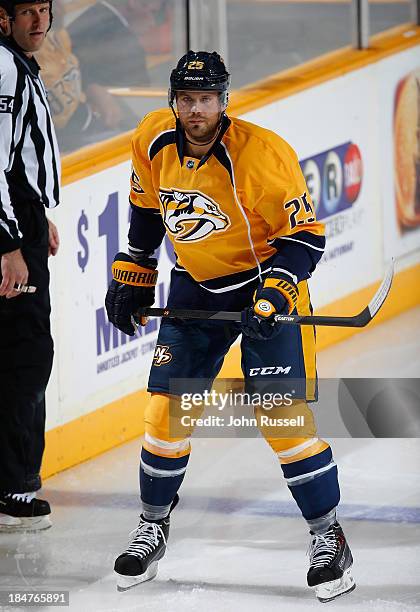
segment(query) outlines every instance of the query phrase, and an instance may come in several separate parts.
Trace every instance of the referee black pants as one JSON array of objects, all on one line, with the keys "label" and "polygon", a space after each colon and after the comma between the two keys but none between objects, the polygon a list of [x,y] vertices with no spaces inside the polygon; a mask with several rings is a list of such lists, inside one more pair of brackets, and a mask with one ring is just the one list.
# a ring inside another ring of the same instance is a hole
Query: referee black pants
[{"label": "referee black pants", "polygon": [[48,227],[44,207],[36,202],[21,207],[18,217],[25,239],[22,252],[29,270],[29,284],[38,287],[35,294],[24,294],[9,300],[0,296],[0,492],[26,492],[38,490],[41,486],[40,471],[44,447],[45,415],[45,391],[51,372],[53,357],[53,343],[50,331],[50,312],[48,254]]}]

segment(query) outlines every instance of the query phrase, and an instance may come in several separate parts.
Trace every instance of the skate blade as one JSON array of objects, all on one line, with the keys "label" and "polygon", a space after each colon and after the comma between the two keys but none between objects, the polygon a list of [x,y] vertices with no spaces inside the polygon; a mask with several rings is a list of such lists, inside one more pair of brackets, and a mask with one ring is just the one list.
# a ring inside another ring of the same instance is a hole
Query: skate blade
[{"label": "skate blade", "polygon": [[130,576],[122,575],[114,571],[117,577],[117,591],[122,592],[126,591],[144,582],[152,580],[157,575],[158,569],[158,562],[156,561],[151,564],[143,574],[135,576]]},{"label": "skate blade", "polygon": [[351,570],[349,567],[344,573],[342,577],[336,580],[320,584],[314,587],[315,593],[320,602],[325,603],[352,591],[357,587],[351,574]]},{"label": "skate blade", "polygon": [[13,517],[9,515],[0,514],[0,532],[5,533],[28,532],[46,530],[52,526],[49,515],[45,515],[37,517]]}]

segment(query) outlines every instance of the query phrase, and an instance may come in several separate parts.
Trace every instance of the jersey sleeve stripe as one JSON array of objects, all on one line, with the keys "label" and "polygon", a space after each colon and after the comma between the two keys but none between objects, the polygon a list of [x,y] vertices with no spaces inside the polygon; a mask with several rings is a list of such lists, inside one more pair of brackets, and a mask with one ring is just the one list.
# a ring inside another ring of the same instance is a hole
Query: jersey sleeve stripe
[{"label": "jersey sleeve stripe", "polygon": [[[273,256],[256,267],[248,270],[206,280],[199,283],[202,288],[210,292],[219,294],[238,289],[257,279],[262,279],[262,276],[270,272],[273,260]],[[174,268],[177,273],[189,273],[178,262]]]},{"label": "jersey sleeve stripe", "polygon": [[287,275],[292,279],[295,284],[299,283],[298,282],[297,276],[288,270],[279,267],[273,266],[272,268],[272,272],[279,272],[283,273]]},{"label": "jersey sleeve stripe", "polygon": [[302,231],[293,235],[293,237],[287,236],[280,237],[271,242],[271,246],[274,246],[277,250],[273,266],[283,268],[296,276],[299,282],[310,277],[318,262],[321,258],[325,248],[325,237]]},{"label": "jersey sleeve stripe", "polygon": [[290,237],[283,236],[275,240],[286,240],[302,244],[315,250],[323,252],[325,250],[325,246],[321,247],[319,247],[309,243],[309,242]]}]

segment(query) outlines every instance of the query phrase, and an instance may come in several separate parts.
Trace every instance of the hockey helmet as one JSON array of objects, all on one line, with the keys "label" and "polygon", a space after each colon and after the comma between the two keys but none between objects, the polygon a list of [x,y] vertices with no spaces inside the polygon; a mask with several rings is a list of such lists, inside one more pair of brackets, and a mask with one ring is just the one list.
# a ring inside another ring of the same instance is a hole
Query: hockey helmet
[{"label": "hockey helmet", "polygon": [[223,60],[217,52],[195,51],[190,50],[179,61],[175,69],[171,71],[170,80],[170,87],[168,93],[169,106],[173,107],[176,91],[191,90],[215,91],[220,93],[220,100],[224,111],[228,102],[228,91],[230,83],[230,75],[227,71]]}]

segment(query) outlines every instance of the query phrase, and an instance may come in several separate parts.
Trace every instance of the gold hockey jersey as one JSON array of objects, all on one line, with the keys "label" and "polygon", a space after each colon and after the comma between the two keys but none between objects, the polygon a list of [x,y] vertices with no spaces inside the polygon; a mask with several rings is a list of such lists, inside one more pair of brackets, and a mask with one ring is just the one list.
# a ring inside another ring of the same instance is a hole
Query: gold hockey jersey
[{"label": "gold hockey jersey", "polygon": [[[322,253],[325,241],[323,225],[316,221],[314,208],[295,152],[283,139],[273,132],[240,119],[224,117],[220,134],[209,153],[201,160],[184,155],[182,129],[169,109],[149,113],[138,126],[132,141],[132,156],[133,166],[130,201],[134,206],[160,214],[177,256],[177,269],[184,269],[198,282],[224,278],[230,281],[225,286],[239,286],[264,271],[264,262],[269,262],[282,248],[288,261],[287,251],[293,248],[287,270],[297,277],[296,282],[308,277]],[[307,264],[308,256],[304,256],[306,269],[301,269],[296,257],[296,249],[299,245],[312,255],[312,264]]]}]

